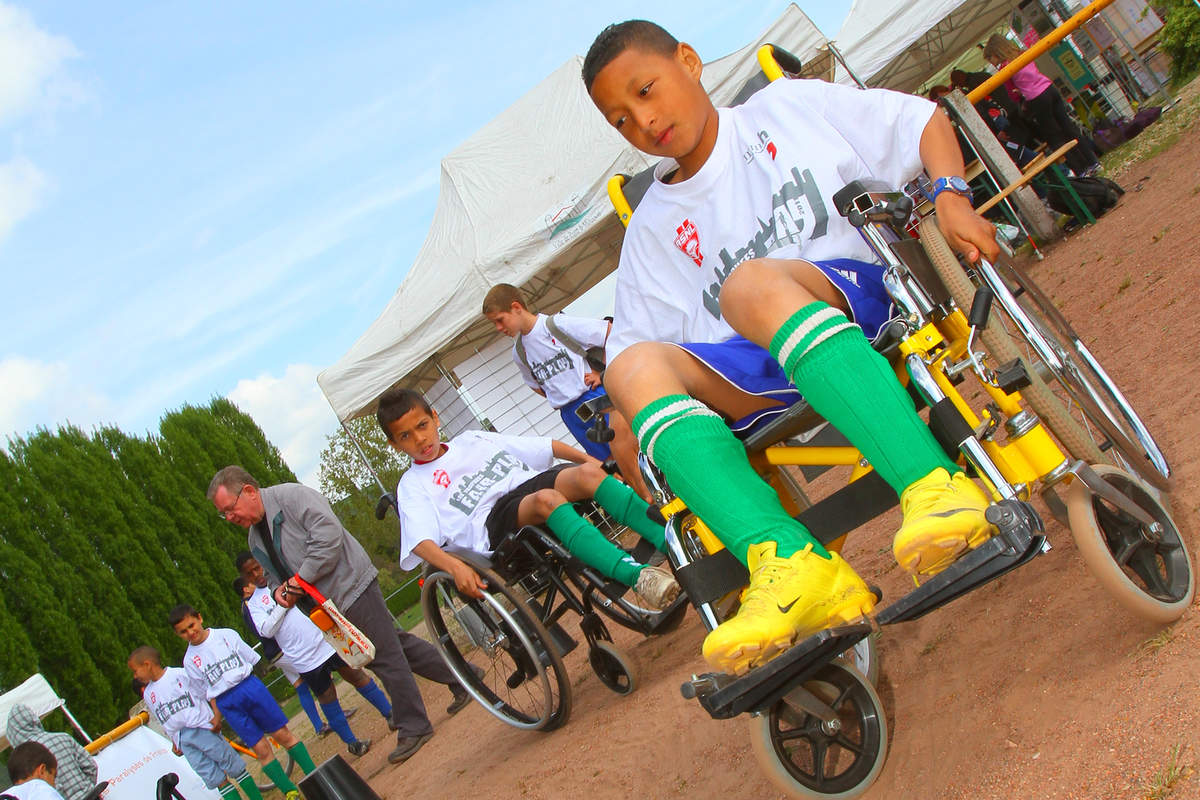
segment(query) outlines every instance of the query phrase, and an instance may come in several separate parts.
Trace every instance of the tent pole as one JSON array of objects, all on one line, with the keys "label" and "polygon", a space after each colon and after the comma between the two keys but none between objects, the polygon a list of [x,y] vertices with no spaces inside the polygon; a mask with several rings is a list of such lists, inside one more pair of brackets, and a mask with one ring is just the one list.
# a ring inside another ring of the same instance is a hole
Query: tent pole
[{"label": "tent pole", "polygon": [[86,743],[91,743],[92,739],[77,720],[71,713],[65,702],[61,706],[64,713],[70,722],[80,734],[85,739]]},{"label": "tent pole", "polygon": [[387,494],[389,490],[382,482],[360,444],[345,422],[339,420],[342,428],[351,441],[363,462],[377,485],[384,494]]},{"label": "tent pole", "polygon": [[863,89],[867,88],[866,82],[862,81],[846,61],[840,51],[832,40],[827,40],[827,45],[831,53],[835,58],[843,67],[858,87]]}]

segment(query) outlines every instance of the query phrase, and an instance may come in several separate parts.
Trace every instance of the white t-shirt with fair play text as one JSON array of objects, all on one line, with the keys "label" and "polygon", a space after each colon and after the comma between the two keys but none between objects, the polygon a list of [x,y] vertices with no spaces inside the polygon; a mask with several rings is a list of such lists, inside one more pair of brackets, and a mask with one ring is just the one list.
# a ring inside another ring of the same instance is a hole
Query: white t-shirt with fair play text
[{"label": "white t-shirt with fair play text", "polygon": [[255,628],[261,636],[274,638],[283,654],[281,658],[299,673],[305,673],[316,669],[336,653],[325,639],[320,630],[305,614],[296,607],[284,608],[276,603],[269,588],[258,587],[246,604]]},{"label": "white t-shirt with fair play text", "polygon": [[0,790],[0,794],[10,795],[18,800],[64,800],[63,796],[52,786],[40,779],[31,779],[22,784],[13,786],[7,789]]},{"label": "white t-shirt with fair play text", "polygon": [[[570,403],[588,390],[583,376],[592,369],[581,356],[576,354],[555,338],[545,324],[546,315],[538,314],[531,332],[522,336],[528,368],[517,356],[516,344],[514,342],[514,360],[524,381],[532,388],[541,389],[552,407],[560,408]],[[557,314],[554,321],[561,331],[586,348],[604,346],[608,331],[608,321]]]},{"label": "white t-shirt with fair play text", "polygon": [[414,547],[427,540],[439,546],[453,545],[490,556],[491,550],[485,525],[487,517],[499,498],[520,484],[551,467],[555,462],[550,438],[514,436],[481,431],[466,431],[446,444],[447,449],[440,458],[424,463],[414,463],[402,476],[396,489],[401,520],[400,565],[402,569],[414,569],[422,560],[411,552]]},{"label": "white t-shirt with fair play text", "polygon": [[875,180],[897,189],[922,171],[918,142],[937,106],[925,99],[886,90],[861,90],[813,80],[776,80],[738,107],[719,109],[717,139],[711,155],[695,176],[674,185],[661,180],[677,167],[672,161],[658,164],[655,179],[633,215],[624,238],[617,275],[613,329],[606,347],[609,363],[624,349],[639,341],[720,342],[736,334],[720,315],[718,298],[723,281],[741,261],[759,257],[817,260],[848,258],[872,262],[876,260],[858,233],[835,209],[832,196],[852,180]]},{"label": "white t-shirt with fair play text", "polygon": [[184,669],[190,679],[195,680],[205,686],[207,699],[212,699],[237,685],[251,675],[253,666],[261,657],[254,651],[232,629],[212,628],[204,642],[198,645],[189,644],[184,656]]},{"label": "white t-shirt with fair play text", "polygon": [[207,699],[207,685],[188,676],[185,669],[177,667],[167,667],[160,678],[149,683],[143,690],[143,699],[150,713],[162,726],[163,730],[175,745],[179,747],[179,732],[186,728],[210,728],[214,713]]}]

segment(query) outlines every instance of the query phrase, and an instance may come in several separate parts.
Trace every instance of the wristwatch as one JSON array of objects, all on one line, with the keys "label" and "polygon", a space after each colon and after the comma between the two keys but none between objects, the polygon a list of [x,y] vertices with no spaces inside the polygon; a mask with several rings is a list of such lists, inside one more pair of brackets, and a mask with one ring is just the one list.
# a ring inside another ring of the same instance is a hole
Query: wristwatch
[{"label": "wristwatch", "polygon": [[936,201],[938,195],[944,191],[948,191],[963,196],[970,202],[972,201],[972,192],[967,182],[962,177],[956,176],[938,178],[933,184],[932,200]]}]

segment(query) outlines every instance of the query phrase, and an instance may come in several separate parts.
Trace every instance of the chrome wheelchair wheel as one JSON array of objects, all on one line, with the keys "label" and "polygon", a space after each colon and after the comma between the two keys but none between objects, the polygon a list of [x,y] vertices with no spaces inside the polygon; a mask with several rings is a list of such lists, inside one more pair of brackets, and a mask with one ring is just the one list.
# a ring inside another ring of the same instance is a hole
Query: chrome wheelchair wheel
[{"label": "chrome wheelchair wheel", "polygon": [[878,686],[880,669],[880,657],[876,642],[878,634],[871,634],[862,639],[852,647],[843,652],[840,658],[860,673],[874,686]]},{"label": "chrome wheelchair wheel", "polygon": [[519,729],[549,731],[566,723],[571,711],[571,688],[567,672],[550,634],[522,600],[494,571],[475,567],[489,587],[480,600],[460,595],[452,576],[445,572],[433,572],[425,577],[421,598],[422,608],[436,648],[469,694],[498,719]]},{"label": "chrome wheelchair wheel", "polygon": [[1159,492],[1126,471],[1106,465],[1098,465],[1093,468],[1103,479],[1151,514],[1155,524],[1146,525],[1090,491],[1081,481],[1076,480],[1068,487],[1066,499],[1071,529],[1082,558],[1103,586],[1125,607],[1141,617],[1164,624],[1177,620],[1190,605],[1194,596],[1194,578],[1185,542]]},{"label": "chrome wheelchair wheel", "polygon": [[[996,264],[989,284],[996,294],[996,307],[1003,312],[1003,319],[993,318],[979,336],[999,364],[1020,356],[1029,368],[1031,385],[1020,391],[1072,457],[1094,464],[1108,462],[1123,466],[1161,490],[1169,489],[1170,468],[1159,446],[1135,410],[1057,308],[1024,271],[1010,263]],[[969,278],[931,218],[921,224],[921,242],[955,302],[964,310],[970,308],[977,283],[985,280],[977,274],[975,283]]]},{"label": "chrome wheelchair wheel", "polygon": [[857,797],[867,790],[878,776],[886,759],[887,743],[887,725],[882,704],[873,686],[856,670],[835,660],[825,665],[802,687],[831,709],[837,717],[828,722],[785,696],[768,709],[750,718],[751,744],[760,764],[777,786],[792,797],[842,800]]}]

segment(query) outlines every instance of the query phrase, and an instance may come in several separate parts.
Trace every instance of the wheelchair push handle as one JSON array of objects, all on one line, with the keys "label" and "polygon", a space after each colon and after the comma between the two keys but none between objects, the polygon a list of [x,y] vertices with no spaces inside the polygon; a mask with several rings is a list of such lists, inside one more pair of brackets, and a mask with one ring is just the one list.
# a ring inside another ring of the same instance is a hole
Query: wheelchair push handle
[{"label": "wheelchair push handle", "polygon": [[593,442],[602,443],[613,441],[615,433],[608,425],[606,413],[613,409],[613,404],[609,395],[601,395],[580,404],[575,411],[576,416],[583,422],[592,422],[586,433],[588,439]]}]

